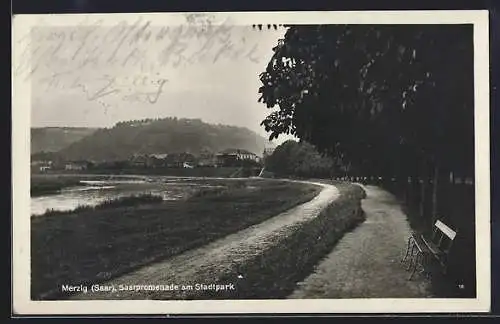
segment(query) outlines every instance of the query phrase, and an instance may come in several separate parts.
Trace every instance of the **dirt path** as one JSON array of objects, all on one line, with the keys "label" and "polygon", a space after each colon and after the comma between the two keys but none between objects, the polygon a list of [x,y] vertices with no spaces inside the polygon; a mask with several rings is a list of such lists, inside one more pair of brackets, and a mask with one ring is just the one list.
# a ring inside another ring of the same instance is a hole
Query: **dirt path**
[{"label": "dirt path", "polygon": [[346,234],[316,268],[315,272],[300,283],[290,298],[407,298],[432,297],[430,291],[430,284],[419,275],[415,275],[412,281],[408,281],[409,274],[400,263],[401,256],[405,249],[410,228],[406,218],[394,196],[378,187],[368,186],[364,188],[368,196],[362,203],[362,207],[366,214],[366,221],[358,226],[354,231]]},{"label": "dirt path", "polygon": [[75,295],[70,299],[180,299],[188,297],[192,292],[179,290],[173,291],[158,291],[142,290],[138,291],[120,290],[120,285],[126,286],[137,285],[169,285],[173,284],[182,285],[201,283],[208,285],[218,278],[233,273],[239,274],[234,279],[233,283],[245,279],[245,273],[238,273],[236,269],[247,260],[271,247],[275,241],[287,235],[297,226],[318,216],[321,210],[337,198],[339,193],[336,187],[332,185],[301,181],[305,183],[313,183],[323,187],[322,191],[310,201],[280,214],[268,220],[231,235],[200,248],[192,250],[164,261],[147,266],[115,279],[101,285],[113,289],[112,291],[93,292],[89,285],[88,292]]}]

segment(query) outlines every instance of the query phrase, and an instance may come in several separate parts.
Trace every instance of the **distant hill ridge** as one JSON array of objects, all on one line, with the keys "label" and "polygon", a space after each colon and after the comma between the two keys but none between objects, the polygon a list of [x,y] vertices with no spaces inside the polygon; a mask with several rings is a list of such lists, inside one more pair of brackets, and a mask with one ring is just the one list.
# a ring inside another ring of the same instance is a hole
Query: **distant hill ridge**
[{"label": "distant hill ridge", "polygon": [[[129,159],[133,154],[156,154],[178,152],[185,152],[195,154],[199,154],[203,152],[218,152],[230,148],[236,148],[246,150],[261,156],[267,141],[265,138],[246,128],[219,124],[208,124],[199,119],[174,118],[150,119],[136,120],[120,122],[110,128],[93,129],[88,135],[81,138],[60,149],[55,156],[67,160],[83,160],[108,161]],[[32,142],[37,140],[32,137]]]},{"label": "distant hill ridge", "polygon": [[31,152],[32,154],[40,152],[56,152],[85,137],[91,134],[97,130],[97,128],[73,127],[35,127],[31,129]]}]

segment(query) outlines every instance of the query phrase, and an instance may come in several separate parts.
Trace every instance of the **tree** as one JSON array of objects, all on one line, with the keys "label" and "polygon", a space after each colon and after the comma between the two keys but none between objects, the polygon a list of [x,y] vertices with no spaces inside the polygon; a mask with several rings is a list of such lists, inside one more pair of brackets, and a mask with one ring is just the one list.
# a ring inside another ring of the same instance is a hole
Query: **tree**
[{"label": "tree", "polygon": [[314,145],[318,150],[352,165],[354,172],[405,179],[409,176],[426,181],[433,175],[435,189],[440,175],[453,170],[469,174],[473,173],[473,84],[472,27],[465,25],[324,25],[304,26],[288,26],[284,38],[273,48],[274,54],[261,76],[260,98],[272,111],[262,123],[272,140],[281,134],[291,134]]},{"label": "tree", "polygon": [[292,140],[288,140],[277,147],[271,155],[267,157],[265,164],[267,170],[268,170],[279,176],[293,176],[310,178],[321,177],[331,177],[335,169],[333,159],[320,154],[313,145],[303,141],[300,143]]}]

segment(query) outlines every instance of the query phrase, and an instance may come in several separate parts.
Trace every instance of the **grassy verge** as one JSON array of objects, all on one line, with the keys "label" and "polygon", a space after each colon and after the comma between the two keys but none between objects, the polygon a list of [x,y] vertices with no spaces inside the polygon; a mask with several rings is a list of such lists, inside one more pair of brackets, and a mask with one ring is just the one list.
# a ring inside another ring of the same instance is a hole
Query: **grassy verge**
[{"label": "grassy verge", "polygon": [[229,187],[225,190],[207,190],[202,193],[195,194],[183,201],[168,201],[130,205],[124,206],[116,203],[106,208],[85,208],[71,212],[59,213],[57,217],[32,217],[31,222],[31,235],[32,299],[61,298],[60,289],[62,284],[94,284],[125,273],[143,265],[178,254],[188,249],[198,247],[219,238],[265,220],[285,210],[312,199],[321,190],[317,186],[277,181],[251,180],[234,180],[227,183]]}]

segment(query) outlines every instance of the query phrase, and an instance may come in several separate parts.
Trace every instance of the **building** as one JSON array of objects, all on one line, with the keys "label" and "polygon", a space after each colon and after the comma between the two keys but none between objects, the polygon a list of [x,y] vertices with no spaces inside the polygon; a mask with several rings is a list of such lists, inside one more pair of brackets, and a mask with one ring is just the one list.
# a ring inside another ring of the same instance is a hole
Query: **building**
[{"label": "building", "polygon": [[145,168],[152,168],[166,166],[168,154],[164,153],[155,153],[153,154],[135,154],[130,158],[129,163],[132,167]]},{"label": "building", "polygon": [[222,154],[226,154],[234,156],[239,160],[250,160],[258,162],[259,158],[256,154],[244,149],[228,149],[221,152]]},{"label": "building", "polygon": [[217,165],[217,160],[216,155],[210,152],[202,152],[197,158],[197,166],[202,167],[216,167]]},{"label": "building", "polygon": [[182,153],[174,153],[168,154],[168,155],[165,160],[167,168],[168,167],[189,167],[184,165],[194,166],[196,159],[194,155],[189,153],[184,152]]},{"label": "building", "polygon": [[167,159],[168,155],[167,153],[158,153],[154,154],[149,154],[147,157],[146,166],[149,167],[162,167],[166,166]]},{"label": "building", "polygon": [[141,168],[144,167],[148,167],[150,163],[148,158],[147,155],[143,155],[135,154],[130,158],[130,160],[129,162],[132,167],[137,167]]},{"label": "building", "polygon": [[216,156],[216,162],[217,166],[236,166],[238,162],[237,156],[236,154],[222,153],[218,153]]},{"label": "building", "polygon": [[86,170],[88,167],[88,162],[86,161],[70,161],[65,164],[65,170],[77,171]]},{"label": "building", "polygon": [[53,168],[50,166],[40,166],[39,169],[41,172],[44,172],[49,170]]},{"label": "building", "polygon": [[31,171],[34,172],[45,172],[52,169],[53,167],[53,163],[54,162],[50,161],[41,160],[31,161]]},{"label": "building", "polygon": [[159,160],[164,160],[169,155],[166,153],[158,153],[154,154],[149,154],[148,156],[151,158]]},{"label": "building", "polygon": [[259,162],[260,160],[259,156],[249,151],[242,149],[226,149],[216,155],[217,163],[218,165],[229,166],[233,166],[237,164],[242,161],[246,161]]}]

